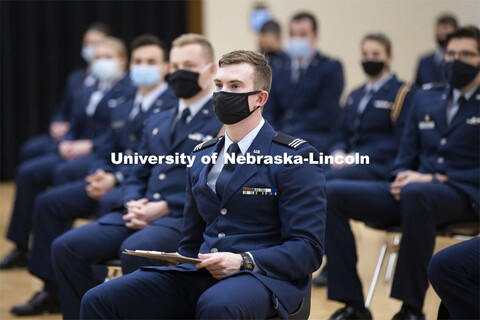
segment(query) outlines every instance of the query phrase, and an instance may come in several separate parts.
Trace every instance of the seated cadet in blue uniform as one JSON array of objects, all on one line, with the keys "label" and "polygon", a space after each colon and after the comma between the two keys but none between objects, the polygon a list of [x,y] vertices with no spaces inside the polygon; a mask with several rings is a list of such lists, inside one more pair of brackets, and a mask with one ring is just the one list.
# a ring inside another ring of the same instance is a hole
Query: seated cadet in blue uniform
[{"label": "seated cadet in blue uniform", "polygon": [[371,318],[369,311],[363,307],[363,296],[361,283],[356,270],[357,259],[354,238],[349,225],[349,219],[361,220],[380,227],[398,225],[402,227],[402,238],[390,297],[403,301],[403,306],[393,319],[425,319],[422,310],[426,291],[428,287],[427,270],[435,245],[436,227],[455,222],[473,220],[477,218],[480,199],[480,169],[478,165],[480,160],[480,37],[478,29],[472,27],[459,29],[447,38],[446,63],[451,87],[441,92],[417,91],[411,114],[408,118],[398,156],[395,161],[393,182],[334,180],[327,182],[327,195],[328,203],[326,239],[326,251],[329,267],[328,298],[346,303],[346,307],[338,310],[331,319],[358,319]]},{"label": "seated cadet in blue uniform", "polygon": [[454,245],[442,250],[433,256],[428,269],[428,275],[430,282],[449,312],[451,319],[480,319],[480,310],[479,306],[480,296],[480,237],[474,238]]},{"label": "seated cadet in blue uniform", "polygon": [[435,37],[438,48],[434,52],[422,57],[419,61],[416,74],[415,84],[419,87],[425,85],[429,86],[442,84],[446,81],[445,74],[444,49],[445,49],[446,39],[448,35],[457,29],[457,20],[452,14],[444,14],[437,18],[435,29]]},{"label": "seated cadet in blue uniform", "polygon": [[[97,221],[65,233],[53,242],[52,251],[54,266],[60,291],[63,316],[67,318],[78,318],[81,298],[86,291],[98,284],[93,276],[92,264],[118,257],[120,252],[126,249],[140,249],[164,251],[176,251],[181,237],[181,229],[185,199],[186,177],[186,165],[180,162],[171,164],[167,163],[136,165],[126,180],[124,187],[124,200],[126,211],[122,210],[115,211],[104,216]],[[151,117],[144,130],[142,143],[139,154],[144,155],[163,156],[179,154],[189,155],[197,143],[216,137],[222,125],[214,115],[212,103],[212,82],[215,70],[213,49],[207,39],[202,36],[194,34],[186,34],[174,40],[170,54],[170,73],[167,78],[170,86],[180,99],[178,104],[172,109],[161,112]],[[127,273],[135,270],[144,263],[149,264],[153,262],[137,259],[127,260],[122,254],[123,273]]]},{"label": "seated cadet in blue uniform", "polygon": [[[381,180],[388,179],[397,150],[405,122],[414,94],[409,85],[400,82],[390,70],[392,61],[391,42],[385,34],[367,34],[361,41],[362,66],[367,76],[368,82],[352,92],[348,97],[346,104],[342,111],[342,119],[338,137],[333,144],[331,155],[344,163],[333,163],[329,166],[325,166],[325,176],[327,180],[338,179],[369,180]],[[355,152],[369,156],[370,165],[348,164],[344,161],[347,155]],[[327,276],[327,266],[325,265],[320,274],[315,277],[312,282],[314,286],[326,286],[328,281]]]},{"label": "seated cadet in blue uniform", "polygon": [[390,70],[392,62],[391,41],[383,34],[367,34],[361,42],[362,66],[368,80],[364,85],[350,93],[347,99],[346,104],[342,111],[342,123],[338,140],[334,144],[331,150],[331,154],[339,159],[343,159],[350,153],[358,152],[362,155],[369,155],[370,165],[340,164],[331,164],[325,174],[327,180],[336,179],[371,180],[379,180],[388,179],[390,174],[406,119],[414,94],[409,85],[401,83]]},{"label": "seated cadet in blue uniform", "polygon": [[29,271],[45,282],[44,289],[25,304],[13,307],[12,312],[17,315],[32,315],[52,311],[52,305],[61,305],[57,296],[58,289],[52,264],[50,248],[54,239],[59,236],[70,228],[75,218],[88,216],[95,212],[99,215],[123,206],[123,195],[120,185],[126,179],[133,165],[120,165],[114,166],[111,162],[111,152],[131,155],[138,150],[139,142],[145,123],[151,115],[176,105],[178,100],[169,87],[163,80],[164,75],[168,72],[168,64],[166,60],[166,47],[159,39],[151,35],[144,35],[136,38],[132,44],[132,53],[130,67],[130,77],[132,81],[138,88],[136,95],[114,108],[109,133],[105,136],[95,152],[98,159],[92,163],[92,174],[87,177],[87,181],[81,180],[53,188],[44,192],[37,197],[34,208],[34,239]]},{"label": "seated cadet in blue uniform", "polygon": [[7,238],[16,244],[16,248],[5,257],[0,263],[0,269],[4,269],[26,265],[31,228],[34,202],[37,195],[53,184],[53,174],[56,168],[63,163],[73,163],[79,172],[87,172],[93,157],[90,153],[97,148],[101,140],[101,135],[106,134],[110,121],[110,115],[115,106],[124,101],[136,91],[125,74],[126,58],[126,50],[122,42],[118,39],[107,37],[96,48],[96,59],[92,67],[92,72],[100,80],[98,84],[92,87],[84,87],[73,117],[73,122],[70,129],[60,143],[58,152],[51,153],[32,159],[21,164],[18,170],[16,180],[16,195],[9,228]]},{"label": "seated cadet in blue uniform", "polygon": [[289,28],[290,36],[286,49],[291,59],[290,63],[281,68],[275,69],[270,96],[264,111],[265,118],[278,130],[307,140],[318,150],[326,154],[331,146],[334,136],[334,126],[337,122],[339,111],[339,100],[343,91],[344,83],[342,66],[340,62],[322,55],[315,47],[318,37],[317,23],[315,17],[308,13],[299,13],[292,18]]},{"label": "seated cadet in blue uniform", "polygon": [[281,28],[277,21],[271,20],[264,23],[260,29],[257,35],[257,39],[258,51],[264,54],[268,62],[272,69],[272,75],[276,74],[276,69],[280,68],[285,67],[290,64],[290,59],[288,55],[282,50]]},{"label": "seated cadet in blue uniform", "polygon": [[[323,252],[323,239],[325,224],[325,182],[320,164],[270,164],[263,162],[248,164],[223,163],[225,158],[242,155],[279,156],[287,155],[305,157],[319,153],[304,140],[278,133],[262,118],[261,110],[267,100],[271,82],[271,70],[265,58],[259,53],[241,50],[225,54],[219,61],[219,69],[215,78],[214,108],[217,116],[227,127],[225,135],[199,145],[194,149],[195,163],[187,171],[187,181],[182,240],[179,245],[179,254],[190,257],[198,257],[203,260],[196,264],[180,264],[175,267],[143,267],[135,272],[105,283],[89,291],[82,300],[80,318],[85,319],[113,319],[117,318],[142,319],[262,319],[277,315],[286,320],[287,315],[297,310],[308,287],[308,276],[320,266]],[[199,159],[218,154],[216,164],[203,164]]]},{"label": "seated cadet in blue uniform", "polygon": [[83,38],[82,56],[87,63],[87,67],[82,68],[75,70],[68,75],[66,85],[62,97],[58,104],[57,109],[51,120],[48,134],[43,134],[32,138],[27,141],[21,146],[20,155],[20,159],[22,162],[40,155],[55,151],[58,143],[69,129],[75,103],[83,86],[90,86],[94,85],[96,81],[91,72],[90,66],[93,59],[94,50],[95,46],[103,40],[109,33],[109,29],[106,25],[99,23],[93,23],[86,31]]}]

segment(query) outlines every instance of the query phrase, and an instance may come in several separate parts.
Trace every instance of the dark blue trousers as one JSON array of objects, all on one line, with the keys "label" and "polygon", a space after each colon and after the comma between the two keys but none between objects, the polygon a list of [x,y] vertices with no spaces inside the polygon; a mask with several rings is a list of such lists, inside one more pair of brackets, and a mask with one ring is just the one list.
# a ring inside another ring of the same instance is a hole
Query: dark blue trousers
[{"label": "dark blue trousers", "polygon": [[36,196],[45,190],[52,182],[53,171],[56,166],[64,161],[58,154],[49,154],[34,158],[21,164],[17,172],[16,181],[16,192],[13,211],[12,212],[10,224],[6,237],[16,243],[18,247],[28,249],[30,233],[32,230],[32,220],[34,203]]},{"label": "dark blue trousers", "polygon": [[470,240],[459,243],[438,252],[432,259],[430,263],[428,273],[431,284],[446,306],[450,314],[453,319],[480,319],[480,308],[479,304],[480,298],[480,238],[477,237]]},{"label": "dark blue trousers", "polygon": [[103,210],[110,206],[109,212],[114,208],[121,207],[123,198],[120,188],[113,189],[98,202],[90,198],[85,191],[86,182],[81,180],[76,182],[67,184],[47,190],[38,196],[35,202],[34,215],[34,232],[35,236],[33,241],[32,254],[29,269],[32,274],[44,280],[54,283],[56,282],[55,274],[53,269],[51,255],[51,245],[54,239],[70,229],[75,219],[82,217],[94,216],[98,206]]},{"label": "dark blue trousers", "polygon": [[90,173],[91,164],[96,159],[95,154],[92,153],[73,159],[69,161],[65,161],[55,167],[53,174],[53,185],[57,186],[76,181],[85,177]]},{"label": "dark blue trousers", "polygon": [[402,237],[395,274],[392,286],[391,297],[401,300],[413,307],[422,309],[426,291],[428,287],[427,268],[434,249],[436,233],[436,227],[454,222],[475,219],[475,214],[466,195],[446,184],[434,183],[411,183],[402,188],[400,201],[395,201],[391,195],[389,182],[335,180],[327,182],[327,202],[328,200],[326,239],[326,253],[328,257],[329,273],[328,299],[345,302],[352,301],[363,303],[362,287],[356,269],[357,257],[354,237],[350,229],[349,220],[353,219],[381,226],[402,225]]},{"label": "dark blue trousers", "polygon": [[53,262],[61,297],[63,317],[69,319],[75,319],[79,318],[80,302],[83,295],[90,289],[98,284],[93,273],[92,264],[98,263],[121,256],[124,274],[133,271],[141,265],[161,265],[159,260],[151,261],[136,257],[131,258],[120,254],[124,249],[141,249],[171,252],[177,251],[178,243],[181,237],[178,231],[158,224],[149,226],[139,231],[128,228],[124,225],[104,224],[94,222],[82,227],[74,229],[57,238],[52,245],[52,254]]},{"label": "dark blue trousers", "polygon": [[50,186],[54,184],[54,173],[58,166],[64,165],[68,167],[70,171],[84,174],[79,178],[83,178],[91,164],[91,156],[80,157],[71,161],[66,161],[56,154],[49,154],[34,158],[21,164],[18,170],[16,180],[16,193],[14,205],[7,237],[14,242],[20,247],[26,249],[28,248],[30,232],[32,231],[32,219],[35,200],[38,195]]},{"label": "dark blue trousers", "polygon": [[331,169],[328,165],[324,167],[324,173],[327,180],[341,179],[356,180],[384,180],[388,178],[389,170],[388,166],[384,165],[352,165],[337,169]]},{"label": "dark blue trousers", "polygon": [[23,143],[20,149],[20,161],[23,162],[42,155],[55,152],[59,141],[55,141],[49,134],[43,134],[34,137],[30,139]]},{"label": "dark blue trousers", "polygon": [[141,270],[108,282],[90,290],[82,299],[80,319],[228,319],[264,319],[275,314],[271,297],[271,293],[260,281],[246,272],[223,280],[217,281],[205,270],[190,272]]}]

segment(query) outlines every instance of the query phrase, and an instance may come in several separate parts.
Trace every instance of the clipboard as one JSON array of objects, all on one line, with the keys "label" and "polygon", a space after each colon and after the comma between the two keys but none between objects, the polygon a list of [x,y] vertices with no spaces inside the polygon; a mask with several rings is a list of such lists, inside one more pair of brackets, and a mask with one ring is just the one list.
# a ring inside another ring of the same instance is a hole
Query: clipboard
[{"label": "clipboard", "polygon": [[201,262],[202,260],[198,258],[194,258],[188,257],[181,255],[177,252],[169,253],[157,251],[135,250],[124,249],[126,250],[121,253],[125,254],[143,257],[147,258],[151,258],[166,261],[180,263],[186,263],[195,264]]}]

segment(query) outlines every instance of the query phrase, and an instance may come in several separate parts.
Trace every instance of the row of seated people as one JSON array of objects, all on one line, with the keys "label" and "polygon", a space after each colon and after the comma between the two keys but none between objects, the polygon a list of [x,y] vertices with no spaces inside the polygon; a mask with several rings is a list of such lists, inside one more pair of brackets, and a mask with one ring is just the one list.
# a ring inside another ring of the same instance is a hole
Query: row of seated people
[{"label": "row of seated people", "polygon": [[[93,82],[86,77],[78,94],[72,98],[77,101],[70,128],[54,151],[32,157],[21,165],[17,179],[17,195],[8,236],[18,247],[4,263],[7,267],[27,258],[30,231],[34,231],[29,270],[45,282],[45,288],[24,305],[13,307],[12,313],[22,315],[59,311],[58,290],[62,299],[62,311],[65,318],[79,318],[80,300],[86,291],[98,284],[91,265],[115,257],[126,247],[175,252],[181,239],[183,213],[190,192],[184,165],[112,165],[110,155],[113,151],[128,154],[189,154],[198,143],[209,141],[219,133],[223,123],[229,127],[244,119],[260,115],[254,110],[237,110],[238,114],[219,113],[221,107],[212,100],[211,84],[216,72],[212,47],[206,39],[197,35],[184,35],[173,41],[169,65],[165,62],[167,54],[162,43],[152,36],[141,36],[133,43],[130,64],[130,77],[126,76],[126,51],[121,41],[107,36],[96,44],[92,66]],[[473,39],[473,46],[460,50],[454,46],[446,55],[451,61],[451,89],[423,91],[413,89],[397,80],[391,72],[391,46],[387,37],[377,34],[367,35],[362,41],[362,63],[369,81],[350,95],[345,106],[341,130],[331,135],[334,143],[324,141],[324,134],[316,136],[307,130],[315,126],[306,124],[300,138],[311,139],[319,151],[327,151],[332,144],[336,155],[358,152],[370,155],[372,163],[368,166],[332,166],[324,171],[329,184],[327,195],[329,203],[326,250],[338,273],[349,284],[331,284],[329,298],[348,302],[348,312],[368,312],[359,307],[362,296],[343,297],[335,292],[351,292],[348,286],[360,284],[358,279],[346,280],[344,272],[354,278],[355,254],[344,254],[353,248],[348,242],[353,239],[344,223],[348,218],[384,220],[390,224],[405,220],[403,211],[425,209],[414,217],[434,212],[429,198],[421,206],[402,193],[408,190],[415,195],[419,190],[404,186],[417,182],[438,182],[418,185],[421,192],[427,184],[434,200],[438,195],[451,206],[434,203],[446,215],[437,224],[474,217],[476,212],[469,207],[471,198],[478,204],[478,167],[474,156],[478,114],[478,79],[460,72],[475,64],[478,53],[478,29],[462,29],[452,43]],[[421,240],[426,246],[420,253],[423,259],[404,262],[407,273],[413,270],[425,271],[433,249],[434,236],[419,227],[432,228],[431,218],[424,225],[409,221],[411,234],[408,246]],[[287,90],[276,91],[275,84],[284,71],[274,69],[272,88],[252,88],[265,93],[270,90],[269,102],[261,93],[244,91],[238,101],[265,107],[266,119],[269,109],[289,112],[288,105],[275,104]],[[416,278],[399,294],[391,294],[407,304],[401,311],[420,315],[426,285]],[[243,252],[220,243],[230,238],[214,222],[207,221],[208,236],[219,235],[210,244],[209,252],[224,251]],[[270,282],[267,286],[278,298],[276,311],[282,315],[297,308],[299,302],[275,291]],[[299,115],[316,120],[319,130],[324,118],[299,107],[292,107],[295,113],[284,117],[286,123],[297,125]],[[122,256],[123,272],[127,274],[144,265],[156,265],[157,261]],[[205,183],[218,195],[224,192],[214,183],[220,181],[222,169],[214,167]],[[68,232],[75,218],[88,216],[97,211],[98,221]],[[362,217],[362,207],[371,214],[378,212],[367,205],[370,197],[375,207],[382,198],[389,214]],[[308,69],[298,80],[302,84],[290,92],[300,98],[309,94],[298,94],[313,83],[301,78],[309,75]],[[312,27],[311,19],[302,16],[291,21],[292,29]],[[309,63],[333,69],[338,62],[320,61],[318,53],[312,53]],[[322,191],[323,177],[302,182],[304,190],[318,185]],[[317,221],[314,238],[323,244],[322,221]],[[366,180],[386,180],[395,167],[395,182],[372,182],[372,188]],[[317,261],[300,272],[308,274],[320,267]],[[305,101],[313,110],[322,109],[324,105]],[[323,82],[316,82],[310,89],[322,92]],[[444,124],[437,121],[442,112],[449,112]],[[274,199],[255,203],[261,206],[272,206]],[[295,188],[291,180],[277,189]],[[249,178],[238,174],[239,187]],[[215,82],[217,91],[223,91],[217,75]],[[342,241],[329,240],[331,232]],[[261,261],[262,257],[249,254],[252,260]],[[454,217],[449,211],[453,208],[460,213]],[[220,218],[228,213],[219,207]],[[401,152],[393,165],[399,144]],[[403,256],[408,256],[411,248],[406,248]],[[399,275],[401,285],[408,282]],[[232,84],[233,89],[243,88],[238,84]],[[344,179],[356,179],[362,182],[349,182]],[[466,102],[458,101],[462,93]],[[227,100],[232,106],[238,100]],[[338,230],[329,232],[330,225]],[[425,241],[417,236],[429,237]]]}]

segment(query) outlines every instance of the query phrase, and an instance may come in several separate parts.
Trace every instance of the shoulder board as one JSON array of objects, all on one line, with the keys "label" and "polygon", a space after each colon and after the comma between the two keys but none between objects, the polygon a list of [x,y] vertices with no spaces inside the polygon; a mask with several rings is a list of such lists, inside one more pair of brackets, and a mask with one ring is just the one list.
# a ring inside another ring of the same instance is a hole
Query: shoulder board
[{"label": "shoulder board", "polygon": [[220,136],[203,142],[197,145],[193,150],[193,152],[197,152],[212,146],[216,144],[218,140],[219,140],[224,136]]},{"label": "shoulder board", "polygon": [[424,90],[443,90],[448,86],[444,83],[440,82],[433,82],[431,83],[426,83],[422,85],[421,89]]},{"label": "shoulder board", "polygon": [[294,149],[298,149],[303,144],[307,143],[307,141],[303,139],[290,136],[286,134],[279,132],[273,137],[273,142],[275,142],[289,147]]}]

